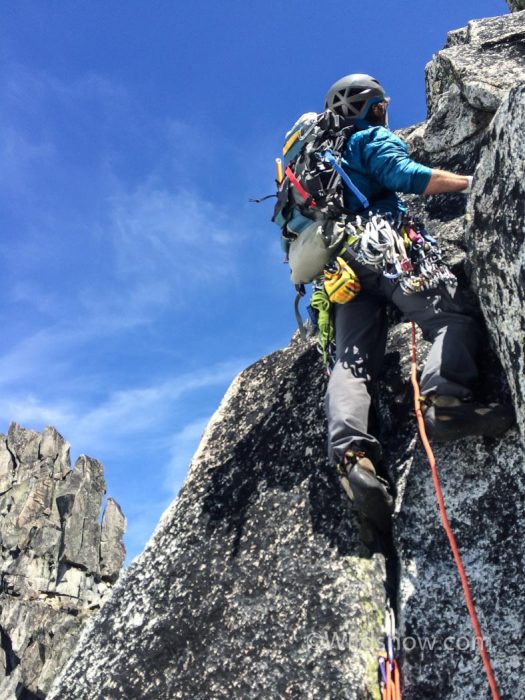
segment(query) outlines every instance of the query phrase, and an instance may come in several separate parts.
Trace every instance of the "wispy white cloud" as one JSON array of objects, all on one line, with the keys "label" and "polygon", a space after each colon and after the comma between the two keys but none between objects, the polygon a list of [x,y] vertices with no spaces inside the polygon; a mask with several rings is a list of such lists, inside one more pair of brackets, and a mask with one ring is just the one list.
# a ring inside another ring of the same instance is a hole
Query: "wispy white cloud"
[{"label": "wispy white cloud", "polygon": [[207,370],[171,377],[163,382],[145,387],[133,388],[113,392],[99,405],[94,407],[83,415],[76,416],[75,423],[71,428],[73,438],[76,442],[84,444],[97,444],[106,448],[112,443],[122,444],[121,438],[127,435],[148,434],[153,427],[162,425],[164,431],[168,427],[166,423],[178,402],[187,401],[192,393],[205,388],[227,385],[240,368],[238,362],[217,365]]},{"label": "wispy white cloud", "polygon": [[[16,280],[16,289],[7,289],[11,301],[23,301],[39,313],[53,317],[62,326],[72,325],[69,320],[82,317],[84,328],[107,333],[107,326],[128,327],[149,323],[168,306],[192,306],[193,297],[212,284],[214,292],[229,285],[240,272],[244,235],[237,215],[203,194],[193,162],[196,158],[194,145],[208,138],[195,127],[176,120],[146,115],[143,108],[124,87],[102,75],[86,74],[68,82],[47,73],[12,64],[0,72],[0,96],[4,97],[4,113],[0,117],[0,157],[4,168],[13,175],[2,180],[12,183],[16,196],[10,205],[22,222],[24,236],[13,236],[12,249],[14,264],[10,273],[14,279],[18,267],[21,274]],[[111,124],[108,133],[114,133],[117,146],[109,142],[95,153],[80,178],[88,178],[93,200],[87,207],[84,192],[79,191],[78,211],[73,200],[48,200],[40,191],[57,172],[69,168],[58,164],[71,147],[63,144],[63,122],[78,141],[100,128],[100,122]],[[46,263],[46,255],[62,261],[66,277],[75,246],[84,247],[86,241],[91,247],[72,293],[59,299],[44,284],[39,284],[37,271]],[[135,170],[133,181],[120,161],[126,153],[115,151],[131,140],[156,142],[141,172]],[[94,253],[106,262],[103,286],[93,281]],[[46,128],[34,127],[34,117],[40,112],[49,114]],[[4,191],[6,203],[10,201],[10,191]],[[177,169],[169,166],[177,156]]]},{"label": "wispy white cloud", "polygon": [[110,391],[97,401],[87,397],[71,396],[67,399],[47,400],[35,392],[13,391],[9,396],[0,398],[0,419],[6,423],[14,420],[23,424],[40,428],[49,424],[57,426],[77,450],[102,451],[106,454],[121,454],[134,449],[136,441],[145,435],[153,442],[157,441],[157,447],[172,452],[174,444],[179,445],[190,440],[204,419],[199,419],[191,424],[190,428],[179,429],[174,436],[169,433],[170,423],[178,413],[188,414],[184,407],[191,402],[192,394],[206,388],[226,386],[247,362],[239,359],[212,366],[202,371],[172,376],[161,382],[147,386]]},{"label": "wispy white cloud", "polygon": [[235,270],[240,256],[239,243],[243,238],[234,219],[218,206],[206,200],[196,192],[188,189],[169,191],[156,187],[151,180],[144,183],[132,192],[114,195],[111,199],[110,228],[108,232],[114,242],[118,275],[126,280],[167,279],[178,290],[185,288],[189,290],[207,282],[219,283]]},{"label": "wispy white cloud", "polygon": [[51,141],[44,137],[36,139],[13,124],[3,124],[0,117],[0,157],[2,164],[2,177],[0,181],[0,192],[4,192],[6,196],[12,197],[16,195],[17,201],[28,196],[30,175],[36,164],[49,162],[55,155],[54,147]]},{"label": "wispy white cloud", "polygon": [[[144,479],[140,465],[151,460],[159,474],[145,489],[144,497],[151,508],[142,509],[131,488],[126,510],[130,523],[128,538],[133,548],[152,531],[159,514],[179,488],[215,400],[237,372],[254,358],[239,358],[210,365],[205,357],[202,371],[174,373],[171,356],[162,345],[139,366],[114,367],[119,354],[136,364],[137,354],[125,352],[143,330],[155,340],[166,343],[166,329],[195,314],[195,329],[199,306],[238,293],[245,279],[246,251],[254,229],[242,224],[242,207],[235,201],[229,208],[201,183],[226,143],[216,144],[211,134],[201,134],[197,126],[148,113],[127,89],[104,76],[85,75],[68,82],[43,72],[10,65],[0,71],[0,158],[4,175],[0,189],[10,233],[9,255],[0,266],[3,305],[0,315],[6,329],[0,345],[0,418],[6,427],[12,420],[36,429],[53,424],[71,444],[74,454],[85,452],[103,460],[119,480],[126,464],[133,464],[132,480]],[[162,380],[158,379],[163,366],[153,367],[158,356],[166,363]],[[206,353],[206,333],[203,329],[202,353]]]},{"label": "wispy white cloud", "polygon": [[69,421],[71,414],[71,408],[63,402],[47,402],[41,398],[32,393],[21,393],[16,396],[9,396],[0,399],[0,417],[5,425],[13,421],[25,426],[33,425],[42,426],[50,425],[55,426],[59,426],[66,425]]},{"label": "wispy white cloud", "polygon": [[86,390],[93,383],[93,376],[83,370],[77,359],[81,350],[91,347],[96,353],[95,341],[122,334],[124,343],[124,332],[144,321],[140,315],[133,316],[132,312],[111,315],[112,308],[110,302],[103,308],[102,299],[100,303],[101,309],[100,314],[83,315],[77,306],[75,310],[76,316],[68,318],[72,308],[63,310],[63,316],[39,329],[9,343],[12,336],[4,337],[4,352],[0,356],[0,384],[4,391],[14,392],[24,387],[28,387],[45,382],[51,387],[63,386],[64,392],[69,394],[80,389],[84,381]]},{"label": "wispy white cloud", "polygon": [[[46,425],[56,426],[73,447],[73,457],[82,452],[105,461],[107,478],[115,463],[129,461],[132,468],[129,478],[130,482],[144,480],[150,469],[154,469],[153,483],[157,482],[156,499],[151,501],[151,488],[143,488],[148,498],[127,497],[125,505],[125,514],[128,519],[127,548],[132,556],[141,551],[147,538],[152,534],[160,516],[179,491],[191,460],[208,420],[208,416],[191,418],[194,399],[203,389],[227,387],[235,375],[247,364],[246,360],[237,359],[212,366],[203,371],[172,376],[159,383],[110,392],[98,401],[88,402],[82,395],[51,400],[35,392],[29,393],[19,390],[0,396],[0,421],[6,428],[12,420],[26,427],[40,430]],[[136,484],[129,489],[133,495],[137,490]]]},{"label": "wispy white cloud", "polygon": [[132,103],[129,92],[124,86],[113,79],[99,73],[91,72],[78,75],[73,79],[67,81],[42,69],[29,68],[21,63],[10,62],[3,64],[3,68],[0,73],[0,90],[4,100],[11,108],[34,113],[37,107],[52,100],[60,102],[67,111],[74,111],[78,110],[87,103],[97,103],[106,111],[106,107],[110,104],[115,109],[120,107],[125,108],[130,107]]},{"label": "wispy white cloud", "polygon": [[49,177],[55,177],[61,151],[60,140],[65,123],[69,131],[86,132],[84,125],[90,121],[98,127],[107,120],[115,121],[125,113],[132,110],[133,104],[128,92],[115,81],[94,73],[83,75],[71,81],[64,81],[43,70],[30,69],[18,63],[8,62],[0,70],[0,99],[2,106],[0,117],[0,156],[2,164],[2,177],[0,183],[0,191],[19,202],[27,199],[33,194],[40,174],[45,171]]},{"label": "wispy white cloud", "polygon": [[0,357],[0,386],[3,386],[3,391],[12,390],[18,385],[30,386],[41,372],[47,371],[47,377],[50,382],[54,381],[57,377],[60,361],[55,350],[70,349],[73,345],[71,336],[56,328],[51,327],[38,330],[8,345],[6,350]]}]

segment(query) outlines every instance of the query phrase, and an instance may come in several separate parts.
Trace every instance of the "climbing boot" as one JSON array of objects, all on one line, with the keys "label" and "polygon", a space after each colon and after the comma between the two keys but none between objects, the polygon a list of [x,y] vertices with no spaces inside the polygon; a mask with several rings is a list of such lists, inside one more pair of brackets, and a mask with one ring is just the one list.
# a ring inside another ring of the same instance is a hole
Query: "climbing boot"
[{"label": "climbing boot", "polygon": [[350,451],[345,454],[343,464],[339,466],[340,480],[343,487],[355,509],[371,521],[380,532],[387,533],[391,531],[391,518],[393,511],[393,500],[387,489],[388,485],[386,481],[377,476],[375,469],[371,461],[362,453],[354,453]]},{"label": "climbing boot", "polygon": [[423,408],[424,418],[428,436],[436,442],[447,442],[471,436],[501,437],[515,422],[515,415],[513,407],[494,403],[486,405],[470,401],[464,401],[456,397],[436,395],[426,399],[426,404]]}]

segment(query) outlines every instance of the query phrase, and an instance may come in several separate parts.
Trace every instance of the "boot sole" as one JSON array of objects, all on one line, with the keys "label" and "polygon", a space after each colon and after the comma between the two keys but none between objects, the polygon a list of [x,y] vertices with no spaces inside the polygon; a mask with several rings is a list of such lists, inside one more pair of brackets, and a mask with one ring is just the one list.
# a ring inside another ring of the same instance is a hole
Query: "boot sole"
[{"label": "boot sole", "polygon": [[465,413],[458,413],[456,418],[451,410],[449,419],[443,420],[437,419],[435,415],[435,407],[431,406],[425,414],[425,424],[428,435],[434,442],[449,442],[464,438],[480,436],[495,438],[499,438],[513,425],[515,421],[513,412],[503,413],[498,416],[486,414],[473,414],[469,416]]},{"label": "boot sole", "polygon": [[354,497],[352,501],[354,508],[374,524],[377,529],[383,533],[388,533],[391,531],[393,507],[393,499],[388,493],[385,487],[378,481],[376,477],[367,471],[361,469],[357,466],[353,467],[348,477],[348,482]]}]

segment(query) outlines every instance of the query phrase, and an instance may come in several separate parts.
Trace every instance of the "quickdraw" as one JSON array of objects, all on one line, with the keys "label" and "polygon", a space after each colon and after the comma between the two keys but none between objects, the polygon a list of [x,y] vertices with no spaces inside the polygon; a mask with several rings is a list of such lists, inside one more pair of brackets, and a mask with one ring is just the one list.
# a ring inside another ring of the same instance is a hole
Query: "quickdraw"
[{"label": "quickdraw", "polygon": [[364,222],[360,217],[356,217],[355,226],[350,226],[352,239],[345,247],[349,254],[363,264],[381,271],[385,277],[399,283],[402,290],[406,295],[434,288],[441,283],[454,288],[458,281],[443,262],[440,248],[423,226],[407,219],[401,222],[398,228],[394,226],[390,216],[372,215],[369,220]]},{"label": "quickdraw", "polygon": [[376,215],[366,222],[363,232],[359,238],[358,253],[357,259],[368,266],[385,268],[384,274],[392,278],[397,278],[403,274],[402,264],[407,260],[407,256],[403,240],[387,219]]},{"label": "quickdraw", "polygon": [[395,658],[396,644],[396,638],[395,617],[394,612],[388,604],[385,613],[385,650],[381,651],[378,656],[379,673],[381,694],[382,700],[401,700],[401,680],[399,666]]}]

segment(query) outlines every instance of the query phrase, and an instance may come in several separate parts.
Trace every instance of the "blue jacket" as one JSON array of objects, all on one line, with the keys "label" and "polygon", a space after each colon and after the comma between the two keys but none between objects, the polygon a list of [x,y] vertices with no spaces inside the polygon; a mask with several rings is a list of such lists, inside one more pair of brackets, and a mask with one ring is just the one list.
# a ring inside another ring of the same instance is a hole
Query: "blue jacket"
[{"label": "blue jacket", "polygon": [[[370,210],[380,212],[405,213],[406,208],[396,192],[422,194],[426,188],[431,176],[431,168],[417,163],[409,158],[407,145],[386,127],[380,126],[370,126],[354,133],[349,139],[342,161],[342,166],[358,189],[364,194],[370,203]],[[354,194],[345,187],[345,206],[355,213],[362,211],[362,205]]]}]

